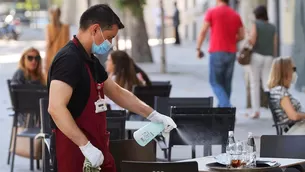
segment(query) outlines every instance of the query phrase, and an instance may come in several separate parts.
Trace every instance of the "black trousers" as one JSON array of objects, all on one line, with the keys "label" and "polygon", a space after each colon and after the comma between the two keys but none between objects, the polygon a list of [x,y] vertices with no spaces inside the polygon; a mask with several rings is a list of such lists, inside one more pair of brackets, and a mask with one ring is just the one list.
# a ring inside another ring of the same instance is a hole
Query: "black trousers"
[{"label": "black trousers", "polygon": [[180,26],[175,26],[175,40],[176,38],[175,44],[180,44],[180,37],[178,27]]}]

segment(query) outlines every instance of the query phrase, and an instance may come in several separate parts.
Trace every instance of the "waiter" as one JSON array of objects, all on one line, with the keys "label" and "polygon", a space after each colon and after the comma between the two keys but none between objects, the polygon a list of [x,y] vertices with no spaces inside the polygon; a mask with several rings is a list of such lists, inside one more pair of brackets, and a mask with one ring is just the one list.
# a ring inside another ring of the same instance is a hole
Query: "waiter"
[{"label": "waiter", "polygon": [[49,95],[49,106],[48,110],[57,128],[53,132],[56,142],[57,172],[82,172],[82,168],[85,158],[89,160],[93,167],[101,167],[101,172],[116,172],[114,161],[109,151],[109,134],[106,130],[106,106],[104,98],[104,94],[120,106],[138,114],[142,115],[153,122],[163,123],[165,127],[164,132],[168,132],[177,126],[172,119],[155,111],[131,93],[117,85],[115,82],[108,78],[107,74],[97,59],[93,54],[106,54],[111,48],[111,41],[117,34],[119,29],[123,29],[124,26],[118,17],[108,5],[100,4],[91,7],[84,12],[80,19],[80,27],[77,35],[64,47],[57,53],[51,66],[48,79]]}]

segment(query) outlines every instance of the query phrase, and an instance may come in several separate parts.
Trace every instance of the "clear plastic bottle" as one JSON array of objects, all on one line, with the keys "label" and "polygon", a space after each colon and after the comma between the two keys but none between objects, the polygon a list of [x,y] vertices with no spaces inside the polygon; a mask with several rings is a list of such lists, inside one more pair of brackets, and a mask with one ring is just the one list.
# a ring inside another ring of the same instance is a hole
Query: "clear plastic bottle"
[{"label": "clear plastic bottle", "polygon": [[252,132],[249,132],[248,134],[248,138],[247,145],[248,145],[250,149],[249,150],[250,162],[250,166],[256,166],[256,147],[254,138]]},{"label": "clear plastic bottle", "polygon": [[231,162],[231,157],[233,153],[235,148],[235,144],[234,133],[233,131],[229,131],[228,134],[228,138],[226,146],[226,150],[227,162],[228,166]]}]

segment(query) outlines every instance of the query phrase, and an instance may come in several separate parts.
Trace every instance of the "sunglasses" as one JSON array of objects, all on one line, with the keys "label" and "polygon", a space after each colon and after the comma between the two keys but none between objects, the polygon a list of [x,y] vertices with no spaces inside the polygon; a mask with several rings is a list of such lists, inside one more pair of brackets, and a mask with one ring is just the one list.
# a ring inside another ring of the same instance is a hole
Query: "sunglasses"
[{"label": "sunglasses", "polygon": [[36,62],[40,61],[41,57],[39,55],[37,56],[26,56],[29,61],[31,62],[33,60],[38,61]]},{"label": "sunglasses", "polygon": [[296,72],[297,71],[296,67],[293,67],[293,71]]}]

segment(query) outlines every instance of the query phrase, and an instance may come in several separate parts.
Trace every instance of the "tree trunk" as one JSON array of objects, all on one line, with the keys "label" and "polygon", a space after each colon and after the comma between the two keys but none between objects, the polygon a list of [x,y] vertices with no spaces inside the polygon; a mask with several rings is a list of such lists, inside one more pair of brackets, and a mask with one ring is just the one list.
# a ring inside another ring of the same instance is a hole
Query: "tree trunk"
[{"label": "tree trunk", "polygon": [[136,16],[138,17],[133,16],[132,15],[130,19],[131,21],[131,32],[130,32],[132,48],[131,49],[131,55],[135,62],[153,62],[151,50],[149,45],[148,44],[148,36],[145,23],[144,20],[143,15],[140,15],[143,17]]}]

